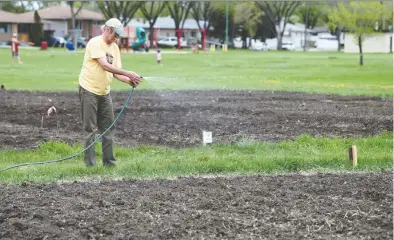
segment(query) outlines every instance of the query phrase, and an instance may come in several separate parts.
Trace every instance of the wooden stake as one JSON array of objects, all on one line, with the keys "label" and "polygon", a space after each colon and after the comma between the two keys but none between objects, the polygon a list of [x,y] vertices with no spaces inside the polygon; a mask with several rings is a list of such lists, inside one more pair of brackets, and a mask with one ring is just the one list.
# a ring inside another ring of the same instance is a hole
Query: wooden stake
[{"label": "wooden stake", "polygon": [[353,167],[356,167],[358,163],[357,158],[357,149],[356,145],[352,145],[349,149],[349,160],[351,160],[353,164]]}]

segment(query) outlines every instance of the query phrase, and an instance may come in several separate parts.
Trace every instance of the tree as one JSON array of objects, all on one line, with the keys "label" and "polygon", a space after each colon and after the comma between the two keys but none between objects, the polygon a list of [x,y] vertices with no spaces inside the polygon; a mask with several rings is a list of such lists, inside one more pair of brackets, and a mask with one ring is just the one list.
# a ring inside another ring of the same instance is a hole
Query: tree
[{"label": "tree", "polygon": [[34,19],[35,21],[33,25],[32,23],[30,34],[33,43],[38,47],[43,39],[43,26],[41,22],[41,19],[37,11],[35,11],[34,14]]},{"label": "tree", "polygon": [[1,7],[0,9],[4,11],[16,13],[23,13],[29,10],[26,9],[25,2],[23,1],[1,1]]},{"label": "tree", "polygon": [[[215,6],[212,2],[206,1],[202,2],[192,2],[191,11],[192,16],[196,21],[200,31],[204,28],[208,30],[209,29],[211,25],[210,20],[211,19],[213,14],[215,14]],[[203,26],[201,26],[200,21],[203,21]]]},{"label": "tree", "polygon": [[277,38],[277,49],[280,50],[282,46],[282,41],[286,25],[290,18],[293,14],[296,9],[301,3],[298,1],[291,1],[287,2],[283,1],[277,2],[266,1],[257,2],[258,5],[264,12],[268,17],[268,18],[275,26],[275,34]]},{"label": "tree", "polygon": [[383,16],[387,15],[388,13],[379,2],[350,2],[348,6],[342,3],[338,3],[337,7],[330,10],[329,13],[329,20],[328,25],[331,29],[338,28],[345,28],[350,32],[354,34],[354,38],[357,43],[359,47],[360,59],[360,65],[364,65],[363,57],[362,42],[369,36],[373,35],[377,23],[381,20]]},{"label": "tree", "polygon": [[262,21],[262,16],[263,14],[261,10],[257,8],[256,7],[255,3],[253,2],[247,1],[249,2],[243,2],[239,4],[236,5],[235,10],[235,20],[234,18],[235,23],[239,25],[241,28],[243,32],[243,44],[242,48],[247,48],[246,43],[246,37],[249,36],[249,47],[251,46],[251,42],[252,38],[255,38],[258,26]]},{"label": "tree", "polygon": [[[226,21],[226,2],[215,2],[214,5],[210,19],[210,25],[214,28],[212,29],[214,30],[210,31],[210,36],[219,38],[220,39],[224,41],[225,37]],[[234,33],[236,32],[236,25],[234,22],[235,10],[235,6],[236,6],[232,1],[231,3],[230,1],[228,15],[229,13],[229,42],[233,42],[232,41],[234,37]]]},{"label": "tree", "polygon": [[[175,2],[170,2],[167,4],[171,17],[174,19],[176,34],[178,33],[178,30],[183,28],[185,21],[190,11],[192,3],[188,1],[177,1]],[[180,40],[178,37],[178,47],[180,44]]]},{"label": "tree", "polygon": [[163,2],[152,1],[150,2],[145,2],[140,8],[141,12],[145,18],[149,23],[150,41],[150,46],[153,47],[154,45],[153,40],[154,42],[154,26],[158,18],[162,12],[165,8],[167,3]]},{"label": "tree", "polygon": [[73,44],[75,47],[75,49],[77,45],[77,41],[76,24],[76,17],[82,9],[83,6],[85,2],[81,2],[79,7],[78,7],[76,12],[74,8],[75,1],[68,1],[68,3],[70,7],[71,12],[72,22],[73,38]]},{"label": "tree", "polygon": [[105,1],[103,2],[97,2],[97,6],[100,10],[106,19],[115,18],[119,19],[125,27],[128,24],[138,10],[143,4],[143,2],[139,1]]},{"label": "tree", "polygon": [[313,29],[316,26],[320,19],[323,15],[324,7],[324,3],[306,2],[308,3],[304,3],[297,9],[296,13],[299,18],[299,21],[303,23],[307,22],[307,26],[305,26],[309,29]]}]

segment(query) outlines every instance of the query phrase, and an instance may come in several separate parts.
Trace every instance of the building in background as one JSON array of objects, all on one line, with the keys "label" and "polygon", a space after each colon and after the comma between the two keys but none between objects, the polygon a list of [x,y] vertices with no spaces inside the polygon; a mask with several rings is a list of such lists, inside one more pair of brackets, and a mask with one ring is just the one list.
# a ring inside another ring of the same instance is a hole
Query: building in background
[{"label": "building in background", "polygon": [[[51,35],[60,37],[69,36],[71,35],[72,25],[72,20],[71,11],[69,6],[52,6],[37,11],[43,22],[44,35]],[[105,19],[101,13],[85,9],[82,9],[76,17],[76,29],[81,30],[81,36],[87,38],[91,37],[92,33],[92,30],[95,26],[103,24]],[[31,20],[34,24],[34,11],[26,12],[27,13],[18,14],[20,18],[27,19]],[[22,27],[21,32],[27,30]],[[78,9],[74,9],[75,13]]]},{"label": "building in background", "polygon": [[[156,29],[156,36],[158,40],[169,37],[178,37],[175,28],[175,23],[172,18],[168,16],[169,17],[159,17],[154,25],[154,29]],[[182,38],[189,42],[196,42],[201,40],[202,34],[195,19],[190,18],[186,19],[182,29]],[[149,35],[149,22],[144,19],[139,18],[135,18],[130,21],[127,26],[134,30],[136,27],[140,27],[144,28]],[[204,25],[204,21],[200,21],[200,26],[203,27]],[[182,27],[182,22],[181,25]]]},{"label": "building in background", "polygon": [[[376,33],[376,34],[366,37],[362,44],[362,47],[363,53],[387,53],[392,52],[393,45],[392,41],[393,37],[393,33]],[[347,53],[359,53],[359,50],[358,41],[354,36],[354,35],[350,33],[346,33],[345,36],[344,52]]]},{"label": "building in background", "polygon": [[[41,23],[43,24],[44,36],[45,40],[51,37],[57,37],[62,38],[66,36],[71,36],[72,24],[71,10],[69,6],[53,6],[43,9],[37,11],[41,19]],[[35,11],[32,11],[20,14],[13,13],[0,10],[0,41],[5,42],[10,41],[13,32],[17,32],[19,40],[27,42],[30,40],[30,30],[35,21],[34,18]],[[76,29],[80,30],[80,36],[83,37],[88,38],[92,36],[92,30],[97,26],[103,24],[105,19],[101,13],[96,12],[84,9],[82,9],[76,17]]]}]

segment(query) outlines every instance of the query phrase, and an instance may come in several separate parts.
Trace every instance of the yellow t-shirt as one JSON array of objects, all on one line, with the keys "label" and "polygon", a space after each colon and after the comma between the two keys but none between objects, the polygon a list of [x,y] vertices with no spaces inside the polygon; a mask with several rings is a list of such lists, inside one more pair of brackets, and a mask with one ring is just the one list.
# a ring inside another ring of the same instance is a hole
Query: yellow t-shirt
[{"label": "yellow t-shirt", "polygon": [[102,69],[97,60],[99,58],[106,56],[107,61],[111,64],[117,68],[122,68],[121,63],[120,52],[116,42],[109,45],[103,40],[102,36],[98,36],[89,40],[85,50],[85,53],[82,68],[79,77],[79,85],[83,88],[89,91],[98,95],[107,95],[110,91],[110,83],[112,82],[113,74],[109,72]]}]

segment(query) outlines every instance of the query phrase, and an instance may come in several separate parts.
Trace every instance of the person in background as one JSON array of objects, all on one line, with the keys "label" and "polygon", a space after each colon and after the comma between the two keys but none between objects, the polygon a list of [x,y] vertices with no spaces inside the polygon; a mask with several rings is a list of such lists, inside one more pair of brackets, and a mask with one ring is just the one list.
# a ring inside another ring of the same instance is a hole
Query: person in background
[{"label": "person in background", "polygon": [[193,47],[193,51],[192,49],[193,53],[198,53],[199,51],[199,47],[197,42]]},{"label": "person in background", "polygon": [[161,64],[161,58],[162,60],[161,55],[161,51],[159,50],[157,50],[156,59],[157,57],[157,64]]},{"label": "person in background", "polygon": [[11,41],[12,58],[12,63],[14,63],[14,58],[17,57],[19,65],[20,64],[22,63],[20,59],[19,49],[19,45],[20,43],[18,39],[17,38],[17,33],[13,33]]},{"label": "person in background", "polygon": [[[96,133],[102,133],[108,129],[114,121],[114,115],[112,99],[110,93],[110,85],[113,78],[130,85],[135,88],[142,80],[140,76],[134,72],[123,70],[121,60],[119,47],[116,43],[120,37],[125,36],[123,24],[117,18],[111,18],[101,28],[102,34],[91,39],[87,44],[81,70],[79,77],[79,95],[81,106],[82,123],[84,131],[86,132],[85,145],[85,149],[94,142]],[[103,166],[115,166],[116,162],[113,149],[114,126],[102,136],[102,154]],[[85,151],[84,160],[86,166],[96,166],[96,156],[94,144]]]}]

